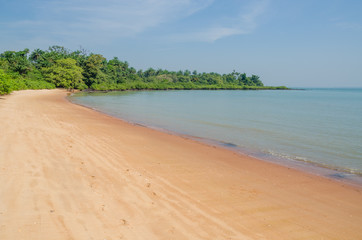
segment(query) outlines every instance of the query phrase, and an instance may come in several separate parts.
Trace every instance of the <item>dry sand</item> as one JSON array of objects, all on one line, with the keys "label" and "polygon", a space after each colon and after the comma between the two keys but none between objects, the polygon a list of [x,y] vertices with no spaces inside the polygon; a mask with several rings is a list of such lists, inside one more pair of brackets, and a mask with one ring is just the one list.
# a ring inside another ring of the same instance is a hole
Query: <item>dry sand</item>
[{"label": "dry sand", "polygon": [[18,91],[0,99],[0,240],[41,239],[108,239],[279,239],[349,239],[353,240],[362,239],[362,189],[237,154],[222,148],[217,148],[188,139],[129,124],[114,118],[68,102],[64,90]]}]

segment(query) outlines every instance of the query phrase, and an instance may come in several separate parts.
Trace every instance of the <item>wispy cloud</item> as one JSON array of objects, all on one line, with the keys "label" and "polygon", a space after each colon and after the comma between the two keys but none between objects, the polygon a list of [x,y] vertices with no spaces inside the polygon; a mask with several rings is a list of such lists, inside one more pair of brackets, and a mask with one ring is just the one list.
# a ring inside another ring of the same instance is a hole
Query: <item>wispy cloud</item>
[{"label": "wispy cloud", "polygon": [[[213,42],[219,39],[231,36],[251,33],[258,25],[258,19],[268,8],[269,0],[251,0],[236,2],[236,6],[241,10],[230,17],[227,12],[222,12],[210,22],[205,20],[205,24],[201,27],[197,24],[188,23],[187,29],[175,34],[170,33],[178,31],[171,27],[167,30],[162,31],[162,24],[173,26],[169,23],[179,23],[191,16],[195,16],[202,11],[209,17],[208,12],[209,7],[216,3],[224,3],[213,0],[102,0],[34,0],[33,9],[29,9],[33,14],[27,17],[20,16],[18,20],[4,23],[0,19],[0,24],[5,24],[7,28],[0,31],[1,36],[7,35],[9,40],[11,37],[23,45],[24,42],[34,43],[39,42],[51,45],[56,43],[71,46],[82,44],[91,45],[106,44],[119,39],[131,37],[146,33],[152,38],[152,29],[158,29],[160,36],[164,39],[171,39],[179,41],[190,41]],[[235,6],[235,2],[232,4],[226,3],[226,5]]]},{"label": "wispy cloud", "polygon": [[45,38],[62,39],[66,39],[71,36],[72,40],[81,42],[85,40],[90,41],[91,39],[95,41],[112,40],[110,39],[133,36],[158,26],[164,23],[187,17],[209,6],[215,0],[135,0],[131,1],[127,0],[64,0],[60,1],[38,0],[35,3],[35,17],[31,19],[20,19],[16,21],[5,23],[8,27],[18,31],[24,30],[33,34],[37,38],[41,35]]},{"label": "wispy cloud", "polygon": [[358,31],[362,31],[362,24],[355,22],[339,22],[335,24],[337,25],[336,26],[340,28],[354,30]]},{"label": "wispy cloud", "polygon": [[240,28],[232,27],[212,27],[207,29],[198,31],[197,32],[187,33],[173,35],[170,37],[174,40],[181,41],[192,41],[209,42],[213,42],[219,39],[226,37],[232,36],[234,35],[245,34],[248,32]]},{"label": "wispy cloud", "polygon": [[180,41],[192,41],[213,42],[219,39],[235,35],[250,34],[258,25],[258,19],[262,14],[266,12],[269,4],[269,0],[262,0],[258,1],[252,1],[249,6],[240,11],[240,13],[224,24],[220,23],[217,25],[207,27],[198,31],[191,32],[187,33],[179,34],[172,36],[173,39],[177,39]]},{"label": "wispy cloud", "polygon": [[142,32],[165,22],[188,16],[208,6],[213,1],[209,0],[175,0],[171,1],[167,0],[136,0],[132,1],[126,0],[105,0],[101,1],[95,0],[87,0],[89,1],[80,0],[76,1],[67,0],[59,2],[54,2],[44,7],[60,13],[62,17],[68,13],[72,20],[77,21],[77,29],[85,29],[89,30],[93,29],[97,29],[102,32],[113,31],[118,31],[118,35],[123,36],[127,36]]}]

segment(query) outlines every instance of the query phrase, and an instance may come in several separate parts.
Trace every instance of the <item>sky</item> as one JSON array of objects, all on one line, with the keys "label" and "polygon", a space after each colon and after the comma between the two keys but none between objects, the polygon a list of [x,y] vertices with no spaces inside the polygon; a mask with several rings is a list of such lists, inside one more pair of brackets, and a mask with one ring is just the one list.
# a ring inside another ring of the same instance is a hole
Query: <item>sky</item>
[{"label": "sky", "polygon": [[28,48],[32,51],[37,48],[45,50],[50,46],[57,45],[63,46],[73,51],[81,48],[93,53],[100,53],[108,59],[116,57],[137,69],[159,68],[175,71],[187,69],[193,71],[227,73],[234,71],[258,75],[265,85],[296,87],[362,87],[362,0],[356,0],[133,0],[0,0],[0,52],[11,50],[16,51]]}]

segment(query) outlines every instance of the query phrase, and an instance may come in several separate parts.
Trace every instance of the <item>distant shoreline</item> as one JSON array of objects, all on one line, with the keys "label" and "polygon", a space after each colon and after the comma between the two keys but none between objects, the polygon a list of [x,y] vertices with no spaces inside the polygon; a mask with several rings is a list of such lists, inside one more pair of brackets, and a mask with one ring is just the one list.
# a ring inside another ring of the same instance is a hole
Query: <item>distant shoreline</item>
[{"label": "distant shoreline", "polygon": [[279,87],[262,87],[258,88],[250,87],[230,88],[210,88],[206,87],[198,88],[173,88],[159,89],[155,88],[135,89],[117,89],[105,90],[85,89],[80,92],[92,93],[93,92],[108,92],[127,91],[164,91],[181,90],[185,91],[192,90],[209,90],[213,91],[224,90],[236,91],[237,90],[245,90],[245,91],[249,90],[253,91],[270,90],[306,90],[304,89],[297,89],[289,88],[283,86]]},{"label": "distant shoreline", "polygon": [[0,58],[1,62],[0,67],[0,94],[7,94],[17,90],[34,89],[53,89],[58,87],[83,90],[87,89],[98,90],[137,90],[200,89],[261,89],[265,88],[270,89],[287,89],[283,86],[273,87],[269,86],[265,87],[259,76],[253,74],[249,76],[244,73],[234,71],[222,74],[214,72],[206,73],[207,72],[199,73],[195,70],[192,71],[188,70],[171,71],[164,69],[157,69],[149,68],[144,71],[140,69],[138,71],[134,68],[129,66],[127,61],[121,61],[116,57],[110,60],[108,60],[100,54],[88,53],[85,51],[72,51],[61,46],[51,46],[46,50],[36,49],[32,52],[27,48],[22,51],[6,51],[0,54]]}]

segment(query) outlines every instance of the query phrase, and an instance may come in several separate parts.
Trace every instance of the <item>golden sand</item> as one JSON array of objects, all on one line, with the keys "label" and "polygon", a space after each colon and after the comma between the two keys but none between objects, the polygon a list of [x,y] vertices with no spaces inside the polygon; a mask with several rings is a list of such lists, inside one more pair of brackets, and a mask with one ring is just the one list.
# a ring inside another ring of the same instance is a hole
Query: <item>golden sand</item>
[{"label": "golden sand", "polygon": [[0,240],[31,239],[37,240],[74,239],[95,240],[112,239],[270,239],[352,239],[362,239],[362,189],[348,185],[235,153],[225,149],[211,146],[185,138],[130,124],[120,120],[68,102],[65,97],[67,93],[63,90],[30,90],[17,92],[0,99]]}]

